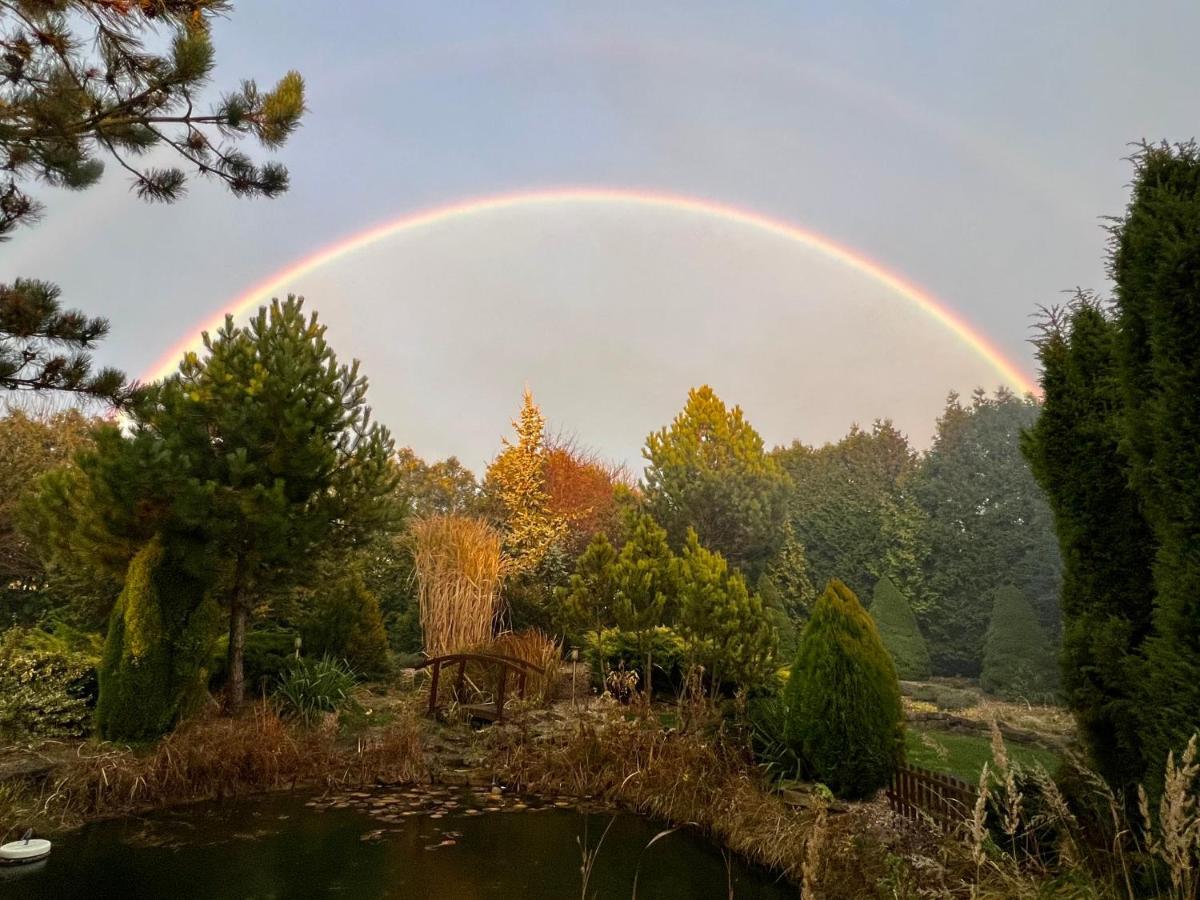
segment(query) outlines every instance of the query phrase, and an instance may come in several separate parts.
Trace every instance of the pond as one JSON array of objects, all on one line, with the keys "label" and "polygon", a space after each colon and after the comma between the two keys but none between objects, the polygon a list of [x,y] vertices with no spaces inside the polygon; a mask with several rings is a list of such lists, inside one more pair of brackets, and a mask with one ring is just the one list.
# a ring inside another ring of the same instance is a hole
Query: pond
[{"label": "pond", "polygon": [[402,789],[318,799],[296,794],[279,794],[187,806],[136,818],[96,823],[55,838],[52,858],[35,866],[0,869],[0,896],[7,898],[283,898],[325,897],[460,900],[472,898],[573,898],[581,895],[581,846],[597,850],[586,897],[613,900],[630,899],[636,872],[640,900],[697,900],[736,897],[745,900],[770,900],[796,896],[795,888],[734,858],[727,861],[719,849],[689,830],[675,831],[650,844],[663,827],[634,815],[574,806],[563,798],[499,797],[480,791]]}]

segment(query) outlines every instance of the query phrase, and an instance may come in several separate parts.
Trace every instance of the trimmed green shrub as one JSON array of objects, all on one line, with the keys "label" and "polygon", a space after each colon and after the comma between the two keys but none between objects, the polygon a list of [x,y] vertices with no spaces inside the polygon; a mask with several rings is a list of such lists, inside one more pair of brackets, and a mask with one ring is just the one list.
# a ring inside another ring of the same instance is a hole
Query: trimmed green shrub
[{"label": "trimmed green shrub", "polygon": [[302,722],[309,727],[316,724],[327,714],[357,709],[358,705],[353,696],[353,690],[357,682],[357,677],[353,669],[341,659],[325,656],[318,659],[298,659],[280,678],[275,694],[282,715]]},{"label": "trimmed green shrub", "polygon": [[899,678],[906,680],[923,680],[931,676],[931,662],[927,646],[909,602],[889,578],[885,576],[876,583],[872,603],[869,612],[877,627],[885,648],[894,662]]},{"label": "trimmed green shrub", "polygon": [[[245,637],[244,662],[244,677],[248,692],[257,693],[264,682],[274,685],[295,660],[295,641],[300,632],[285,628],[265,627],[248,631]],[[228,675],[228,635],[222,635],[215,645],[212,666],[213,675],[210,681],[210,689],[217,690],[225,683]]]},{"label": "trimmed green shrub", "polygon": [[873,622],[852,591],[838,579],[831,579],[817,603],[800,639],[800,648],[784,693],[784,739],[804,761],[807,775],[828,785],[839,796],[852,799],[866,797],[887,784],[903,755],[903,715],[896,671]]},{"label": "trimmed green shrub", "polygon": [[640,672],[644,663],[642,655],[646,647],[650,651],[655,669],[655,678],[661,689],[681,685],[684,676],[686,647],[681,637],[671,627],[659,626],[648,630],[640,636],[640,650],[638,634],[616,628],[604,628],[600,634],[597,656],[597,634],[593,631],[583,635],[584,649],[587,658],[600,658],[608,669],[616,669],[623,664],[625,669]]},{"label": "trimmed green shrub", "polygon": [[1054,698],[1059,685],[1057,661],[1048,639],[1037,619],[1033,607],[1021,592],[1012,586],[1004,586],[994,592],[991,620],[985,640],[981,686],[987,692],[1001,697],[1031,701],[1043,701]]},{"label": "trimmed green shrub", "polygon": [[366,588],[363,578],[355,572],[331,584],[327,591],[317,595],[313,608],[301,624],[304,652],[309,656],[328,655],[344,659],[357,671],[368,677],[383,675],[388,669],[388,638],[376,596]]},{"label": "trimmed green shrub", "polygon": [[201,701],[207,681],[207,668],[222,621],[220,609],[204,592],[203,585],[166,559],[163,542],[156,536],[135,555],[128,568],[125,585],[110,616],[109,629],[99,669],[99,694],[96,710],[96,726],[104,739],[138,741],[162,735]]},{"label": "trimmed green shrub", "polygon": [[0,740],[8,742],[35,737],[84,737],[90,729],[95,693],[95,660],[83,654],[22,647],[25,629],[13,629],[0,648]]}]

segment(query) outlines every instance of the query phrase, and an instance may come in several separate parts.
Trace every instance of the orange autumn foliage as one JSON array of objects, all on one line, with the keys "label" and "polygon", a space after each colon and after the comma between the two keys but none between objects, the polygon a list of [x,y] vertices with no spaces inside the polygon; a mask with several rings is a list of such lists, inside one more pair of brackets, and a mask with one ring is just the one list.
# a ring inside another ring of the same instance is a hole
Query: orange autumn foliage
[{"label": "orange autumn foliage", "polygon": [[594,535],[602,531],[611,534],[617,523],[618,511],[616,492],[618,485],[630,486],[624,467],[606,462],[593,453],[581,449],[572,442],[559,440],[546,447],[543,469],[548,510],[567,523],[567,531],[563,538],[570,558],[578,557]]}]

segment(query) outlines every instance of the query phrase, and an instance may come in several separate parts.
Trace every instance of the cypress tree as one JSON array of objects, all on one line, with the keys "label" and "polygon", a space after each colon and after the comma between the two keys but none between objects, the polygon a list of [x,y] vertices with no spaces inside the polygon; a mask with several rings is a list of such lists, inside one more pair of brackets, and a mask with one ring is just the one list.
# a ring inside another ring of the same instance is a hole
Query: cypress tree
[{"label": "cypress tree", "polygon": [[1140,677],[1142,726],[1149,775],[1159,775],[1169,750],[1178,753],[1200,725],[1200,556],[1196,549],[1200,522],[1200,332],[1200,148],[1192,143],[1176,146],[1146,146],[1136,158],[1132,196],[1124,218],[1114,225],[1111,262],[1119,328],[1120,383],[1125,400],[1122,445],[1130,460],[1130,479],[1139,495],[1155,541],[1153,633],[1146,642],[1144,674]]},{"label": "cypress tree", "polygon": [[868,796],[886,785],[903,755],[903,714],[896,671],[871,618],[852,591],[838,579],[831,579],[818,601],[801,637],[800,646],[784,695],[787,741],[796,748],[807,766],[809,775],[827,784],[839,796],[854,799]]},{"label": "cypress tree", "polygon": [[881,638],[896,667],[900,679],[913,680],[927,679],[931,673],[930,657],[926,643],[919,629],[916,618],[908,601],[891,580],[885,576],[876,583],[870,613],[877,626]]},{"label": "cypress tree", "polygon": [[991,617],[984,645],[981,685],[985,691],[1003,697],[1028,701],[1041,701],[1053,698],[1058,687],[1058,672],[1053,652],[1032,606],[1020,591],[1009,584],[994,591]]},{"label": "cypress tree", "polygon": [[1063,696],[1075,716],[1092,765],[1114,786],[1130,787],[1142,777],[1145,768],[1137,709],[1138,655],[1150,630],[1153,595],[1151,584],[1152,538],[1137,495],[1130,487],[1126,460],[1119,449],[1121,400],[1116,368],[1117,325],[1093,297],[1081,294],[1067,310],[1051,312],[1037,346],[1042,367],[1043,409],[1036,423],[1023,435],[1022,449],[1051,505],[1064,566],[1061,601],[1063,623],[1061,661]]}]

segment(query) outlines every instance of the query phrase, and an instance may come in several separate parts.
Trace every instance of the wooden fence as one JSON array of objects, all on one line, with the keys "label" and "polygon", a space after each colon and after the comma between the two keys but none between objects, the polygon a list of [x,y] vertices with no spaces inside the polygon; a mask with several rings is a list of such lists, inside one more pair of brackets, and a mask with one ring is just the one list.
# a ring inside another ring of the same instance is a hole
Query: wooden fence
[{"label": "wooden fence", "polygon": [[924,815],[947,827],[954,827],[972,816],[978,794],[976,786],[953,776],[918,767],[901,766],[896,772],[887,791],[888,802],[894,811],[907,818],[916,819]]}]

